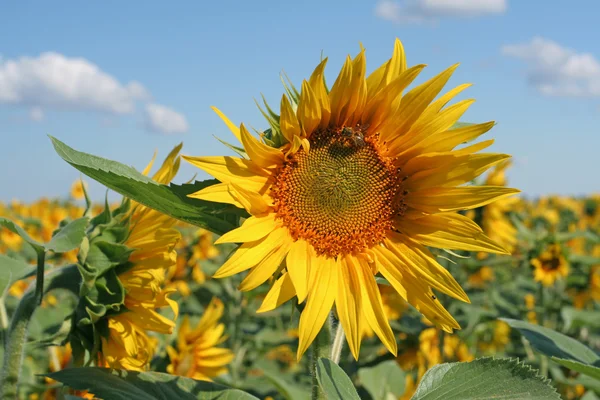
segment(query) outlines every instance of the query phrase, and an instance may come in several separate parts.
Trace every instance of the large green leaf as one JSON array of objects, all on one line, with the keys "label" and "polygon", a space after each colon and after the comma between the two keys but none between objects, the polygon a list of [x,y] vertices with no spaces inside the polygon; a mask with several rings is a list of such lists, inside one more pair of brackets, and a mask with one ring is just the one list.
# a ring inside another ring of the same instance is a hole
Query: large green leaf
[{"label": "large green leaf", "polygon": [[235,216],[240,211],[236,207],[224,204],[208,202],[187,197],[190,194],[217,182],[213,180],[181,185],[170,184],[169,186],[158,183],[129,166],[113,161],[78,151],[71,148],[55,138],[51,137],[55,149],[59,156],[78,170],[113,190],[144,205],[177,219],[209,230],[218,234],[222,234],[236,227]]},{"label": "large green leaf", "polygon": [[363,387],[367,390],[374,400],[384,400],[390,398],[397,398],[402,395],[405,389],[405,374],[398,364],[395,360],[389,360],[380,363],[373,367],[367,368],[362,368],[358,370],[358,376]]},{"label": "large green leaf", "polygon": [[28,264],[23,261],[17,260],[2,254],[0,254],[0,296],[2,296],[7,289],[15,282],[34,274],[37,268],[35,265]]},{"label": "large green leaf", "polygon": [[528,340],[535,349],[544,354],[551,357],[574,360],[586,364],[593,364],[599,361],[600,357],[592,350],[583,344],[574,339],[553,330],[519,320],[500,318],[512,327],[520,331]]},{"label": "large green leaf", "polygon": [[96,396],[101,398],[115,400],[169,400],[173,399],[184,400],[257,400],[254,396],[239,390],[205,381],[198,381],[188,378],[154,372],[137,372],[121,370],[112,370],[94,367],[85,368],[71,368],[46,375],[76,390],[88,390]]},{"label": "large green leaf", "polygon": [[524,364],[512,359],[481,358],[471,362],[439,364],[430,369],[423,377],[414,395],[411,400],[465,400],[502,399],[557,400],[561,397],[545,378],[540,377],[537,372]]},{"label": "large green leaf", "polygon": [[72,221],[59,230],[45,246],[46,250],[52,251],[56,253],[63,253],[77,248],[81,243],[86,234],[86,229],[89,223],[89,218],[83,217]]},{"label": "large green leaf", "polygon": [[280,394],[287,400],[308,400],[310,397],[310,388],[304,388],[297,385],[289,382],[281,376],[275,371],[263,370],[265,378],[275,386]]},{"label": "large green leaf", "polygon": [[552,360],[572,370],[576,371],[594,378],[600,381],[600,368],[590,365],[581,363],[576,361],[552,357]]},{"label": "large green leaf", "polygon": [[317,377],[319,385],[327,397],[328,400],[361,400],[351,380],[341,368],[332,361],[326,358],[319,358],[317,365]]}]

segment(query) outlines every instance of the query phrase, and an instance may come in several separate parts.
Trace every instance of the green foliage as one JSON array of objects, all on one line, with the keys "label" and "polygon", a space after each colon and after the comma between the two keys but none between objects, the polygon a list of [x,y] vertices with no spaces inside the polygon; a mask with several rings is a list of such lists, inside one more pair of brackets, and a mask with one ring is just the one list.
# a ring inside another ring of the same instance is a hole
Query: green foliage
[{"label": "green foliage", "polygon": [[388,360],[369,368],[362,368],[358,370],[358,376],[361,384],[369,393],[374,400],[384,400],[392,398],[395,399],[402,395],[405,389],[405,374],[395,360]]},{"label": "green foliage", "polygon": [[572,360],[587,364],[593,364],[600,361],[600,357],[592,350],[583,344],[572,338],[550,329],[522,321],[502,318],[502,319],[512,327],[519,330],[528,340],[533,348],[547,356]]},{"label": "green foliage", "polygon": [[174,218],[209,230],[219,234],[223,234],[236,227],[237,217],[241,211],[233,206],[224,204],[208,202],[187,197],[187,195],[200,190],[217,182],[212,180],[181,185],[170,184],[169,186],[160,184],[129,166],[113,161],[75,150],[55,138],[51,137],[56,152],[67,162],[80,171],[111,189],[139,203],[161,212]]},{"label": "green foliage", "polygon": [[88,390],[96,396],[101,398],[115,400],[168,400],[172,399],[189,400],[257,400],[257,398],[242,391],[213,383],[156,372],[138,372],[119,370],[111,370],[103,368],[90,367],[86,368],[71,368],[46,375],[76,390]]},{"label": "green foliage", "polygon": [[414,395],[411,400],[477,400],[497,398],[512,399],[545,400],[560,399],[559,395],[546,378],[538,376],[537,372],[524,364],[512,359],[502,359],[482,358],[471,362],[439,364],[435,366],[425,373]]},{"label": "green foliage", "polygon": [[317,366],[317,377],[319,385],[329,400],[361,400],[351,380],[345,372],[336,364],[332,361],[326,358],[319,358]]},{"label": "green foliage", "polygon": [[30,276],[34,274],[36,270],[36,266],[28,264],[23,261],[12,258],[2,254],[0,254],[0,296],[3,296],[6,290],[15,282]]}]

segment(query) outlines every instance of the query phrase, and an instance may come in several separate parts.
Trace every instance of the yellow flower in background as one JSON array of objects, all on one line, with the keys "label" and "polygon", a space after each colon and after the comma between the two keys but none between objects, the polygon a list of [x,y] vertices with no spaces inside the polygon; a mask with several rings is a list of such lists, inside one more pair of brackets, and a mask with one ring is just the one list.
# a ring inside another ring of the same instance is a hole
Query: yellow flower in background
[{"label": "yellow flower in background", "polygon": [[[492,240],[501,245],[508,251],[512,253],[517,242],[517,231],[505,214],[513,209],[515,204],[520,200],[516,197],[509,197],[500,199],[484,207],[482,214],[482,227],[484,231]],[[512,164],[508,161],[505,161],[495,167],[487,176],[485,183],[487,185],[499,187],[508,185],[505,175],[506,169]]]},{"label": "yellow flower in background", "polygon": [[569,264],[563,254],[562,247],[558,244],[551,244],[536,258],[530,261],[534,268],[534,280],[540,282],[545,286],[552,286],[557,279],[566,277],[569,272]]},{"label": "yellow flower in background", "polygon": [[77,179],[72,185],[70,194],[72,198],[76,200],[80,200],[84,198],[85,194],[84,189],[87,190],[88,186],[86,182],[80,179]]},{"label": "yellow flower in background", "polygon": [[[156,341],[149,337],[147,332],[154,332],[168,334],[173,332],[178,311],[178,304],[167,297],[175,290],[162,288],[166,271],[176,263],[175,247],[180,237],[180,232],[173,228],[176,220],[140,204],[133,204],[130,217],[130,231],[125,245],[134,250],[128,260],[133,266],[118,276],[126,292],[124,303],[128,311],[108,318],[109,337],[102,337],[101,359],[110,367],[119,369],[138,370],[146,369],[153,355]],[[169,183],[178,171],[180,160],[178,153],[182,146],[177,146],[168,156],[161,167],[151,179],[164,184]],[[155,310],[169,306],[175,317],[168,318],[160,314]],[[154,158],[143,173],[147,174],[152,166]]]},{"label": "yellow flower in background", "polygon": [[491,354],[495,353],[502,352],[506,346],[510,341],[510,327],[505,321],[496,320],[493,324],[493,328],[491,333],[486,340],[479,341],[478,344],[479,348],[483,351]]},{"label": "yellow flower in background", "polygon": [[21,248],[23,240],[19,235],[4,227],[0,227],[0,250],[6,251],[1,247],[15,251],[19,250]]},{"label": "yellow flower in background", "polygon": [[526,306],[527,312],[527,319],[530,323],[534,324],[538,323],[537,319],[537,315],[535,311],[535,305],[536,299],[534,295],[529,293],[525,295],[524,300]]},{"label": "yellow flower in background", "polygon": [[[518,192],[514,189],[492,186],[461,186],[510,156],[494,153],[478,153],[494,142],[489,140],[456,149],[461,144],[473,141],[493,127],[493,122],[452,128],[474,100],[467,100],[445,107],[450,100],[470,85],[460,85],[436,99],[457,66],[453,66],[403,95],[404,91],[423,69],[424,65],[407,68],[402,44],[397,39],[391,59],[367,76],[364,48],[354,59],[348,58],[329,92],[323,80],[326,59],[319,64],[309,79],[304,81],[297,99],[282,96],[279,121],[270,118],[272,128],[284,144],[274,148],[254,138],[242,124],[239,128],[220,112],[216,110],[243,145],[249,159],[233,157],[184,157],[188,161],[212,175],[221,182],[189,196],[200,199],[233,204],[252,214],[241,227],[222,236],[216,243],[243,243],[215,275],[218,279],[251,270],[238,288],[243,291],[252,290],[274,276],[276,280],[259,311],[270,311],[295,296],[306,304],[300,318],[298,355],[299,359],[319,332],[334,304],[352,353],[357,359],[364,325],[369,325],[391,353],[396,353],[396,341],[385,315],[374,275],[381,273],[401,296],[448,333],[460,326],[436,298],[433,289],[466,302],[469,298],[450,273],[438,263],[427,247],[507,254],[506,250],[484,234],[481,228],[457,211],[479,207]],[[279,268],[285,258],[286,269]]]},{"label": "yellow flower in background", "polygon": [[471,286],[478,288],[482,288],[486,286],[487,283],[494,280],[494,272],[492,268],[488,266],[483,266],[474,273],[470,274],[467,280]]},{"label": "yellow flower in background", "polygon": [[185,315],[179,329],[177,340],[177,349],[169,346],[167,350],[171,363],[167,368],[167,372],[173,374],[201,380],[207,380],[227,372],[227,365],[233,360],[234,356],[230,349],[217,347],[228,338],[223,335],[225,328],[224,324],[219,323],[224,311],[224,305],[219,299],[213,298],[195,328],[190,327],[189,318]]}]

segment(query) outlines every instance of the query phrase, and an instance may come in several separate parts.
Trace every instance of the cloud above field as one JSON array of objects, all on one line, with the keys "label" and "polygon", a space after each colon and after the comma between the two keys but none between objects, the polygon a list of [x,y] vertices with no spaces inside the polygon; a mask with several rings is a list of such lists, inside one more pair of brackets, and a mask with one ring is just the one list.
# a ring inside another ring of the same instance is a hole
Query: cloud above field
[{"label": "cloud above field", "polygon": [[68,57],[56,52],[45,52],[36,57],[22,57],[14,59],[0,59],[0,104],[22,105],[29,108],[29,118],[34,121],[42,121],[46,110],[77,111],[92,111],[112,115],[130,115],[135,113],[138,102],[148,103],[153,99],[149,90],[137,81],[122,83],[93,63],[84,58]]},{"label": "cloud above field", "polygon": [[600,62],[591,54],[564,47],[553,41],[540,37],[534,37],[530,42],[503,46],[501,50],[503,55],[523,60],[527,65],[526,77],[528,84],[544,95],[552,96],[581,97],[600,96]]},{"label": "cloud above field", "polygon": [[418,23],[434,22],[441,18],[448,17],[462,18],[467,17],[477,17],[486,15],[501,14],[505,13],[507,8],[507,0],[381,0],[376,4],[375,13],[380,18],[397,23]]},{"label": "cloud above field", "polygon": [[184,133],[188,131],[188,124],[184,116],[172,109],[162,105],[156,104],[147,104],[145,111],[145,124],[147,129],[154,132],[166,134],[171,134]]}]

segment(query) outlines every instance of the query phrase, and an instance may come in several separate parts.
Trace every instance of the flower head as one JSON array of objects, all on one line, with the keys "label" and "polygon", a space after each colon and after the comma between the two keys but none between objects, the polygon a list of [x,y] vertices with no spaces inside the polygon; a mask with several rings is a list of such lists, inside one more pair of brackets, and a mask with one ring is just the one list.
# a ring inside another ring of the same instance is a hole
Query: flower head
[{"label": "flower head", "polygon": [[552,286],[557,279],[566,277],[569,272],[569,264],[564,256],[562,247],[558,244],[551,244],[536,258],[530,261],[534,268],[534,280],[540,282],[545,286]]},{"label": "flower head", "polygon": [[405,90],[423,69],[424,65],[407,68],[403,45],[397,40],[392,58],[367,76],[364,48],[354,59],[348,57],[330,91],[324,81],[325,59],[318,65],[309,79],[303,81],[301,91],[287,87],[288,94],[282,96],[279,116],[268,106],[264,114],[271,125],[260,141],[251,135],[243,124],[238,127],[216,110],[243,145],[248,158],[228,157],[184,157],[191,163],[211,174],[221,182],[189,196],[196,198],[232,204],[244,209],[251,215],[240,227],[222,236],[216,243],[243,243],[215,274],[218,279],[249,270],[239,289],[251,291],[275,275],[276,280],[258,311],[268,312],[296,295],[299,303],[306,302],[300,318],[298,357],[303,354],[320,330],[334,306],[345,332],[352,353],[357,359],[365,324],[369,326],[392,353],[396,353],[397,345],[384,310],[374,275],[381,274],[401,296],[442,329],[450,332],[460,326],[437,299],[433,289],[467,302],[467,295],[449,272],[440,265],[427,247],[505,253],[505,249],[485,235],[480,227],[456,211],[479,207],[517,192],[513,189],[493,186],[461,186],[510,156],[494,153],[478,153],[494,142],[489,140],[457,149],[463,143],[473,141],[493,127],[493,122],[452,128],[474,100],[465,100],[446,107],[449,101],[470,85],[461,85],[436,98],[455,70],[455,65],[404,94]]}]

